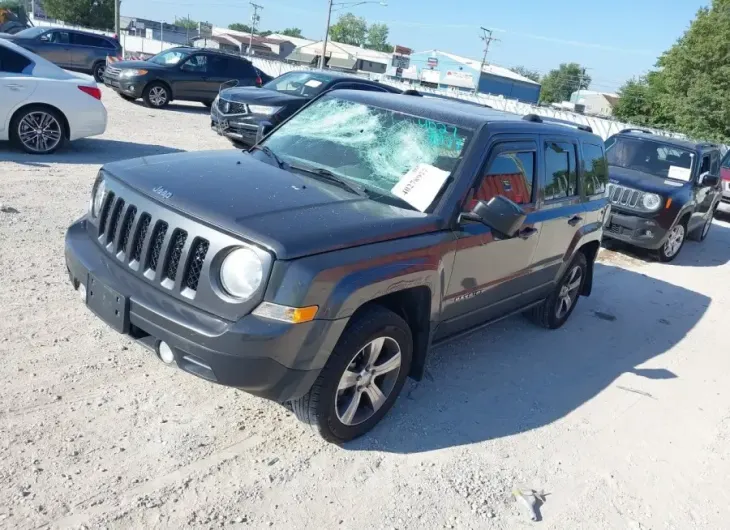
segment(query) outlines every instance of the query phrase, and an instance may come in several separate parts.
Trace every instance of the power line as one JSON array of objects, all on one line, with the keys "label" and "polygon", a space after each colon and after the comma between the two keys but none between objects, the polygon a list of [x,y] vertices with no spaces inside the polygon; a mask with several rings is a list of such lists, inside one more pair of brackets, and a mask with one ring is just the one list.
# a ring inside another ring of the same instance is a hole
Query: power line
[{"label": "power line", "polygon": [[251,19],[252,23],[250,36],[249,39],[249,50],[248,48],[249,55],[253,55],[252,43],[254,34],[256,29],[256,26],[260,19],[258,12],[259,9],[263,10],[263,6],[250,2],[250,4],[253,8],[253,13]]}]

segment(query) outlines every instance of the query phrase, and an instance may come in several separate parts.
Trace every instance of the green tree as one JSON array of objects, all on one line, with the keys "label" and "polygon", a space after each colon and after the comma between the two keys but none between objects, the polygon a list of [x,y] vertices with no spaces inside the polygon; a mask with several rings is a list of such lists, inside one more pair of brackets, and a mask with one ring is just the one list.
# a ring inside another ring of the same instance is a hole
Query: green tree
[{"label": "green tree", "polygon": [[98,29],[112,29],[114,26],[114,0],[43,0],[43,7],[47,15],[52,18],[71,24]]},{"label": "green tree", "polygon": [[716,140],[724,143],[730,141],[730,54],[730,0],[713,0],[710,6],[701,8],[687,31],[673,46],[659,57],[657,64],[658,70],[649,79],[649,95],[653,102],[652,119],[654,123],[665,124],[693,137]]},{"label": "green tree", "polygon": [[279,32],[281,35],[285,35],[290,37],[299,38],[303,38],[302,34],[302,30],[299,28],[295,27],[293,28],[287,28]]},{"label": "green tree", "polygon": [[538,71],[529,69],[523,66],[517,66],[511,69],[511,70],[519,75],[520,75],[536,82],[540,82],[540,75]]},{"label": "green tree", "polygon": [[198,30],[198,22],[188,17],[177,18],[176,16],[174,23],[174,25],[190,30]]},{"label": "green tree", "polygon": [[541,90],[540,101],[544,103],[551,103],[569,100],[572,93],[578,90],[587,89],[590,84],[591,80],[590,76],[585,75],[583,67],[576,63],[561,63],[557,69],[553,69],[541,79],[542,90]]},{"label": "green tree", "polygon": [[359,46],[365,44],[368,31],[367,21],[361,17],[357,17],[351,13],[347,13],[339,17],[336,23],[330,27],[329,38],[333,41],[351,45]]},{"label": "green tree", "polygon": [[643,77],[629,80],[618,91],[620,98],[613,110],[614,117],[623,121],[630,122],[639,125],[649,126],[654,124],[654,117],[656,113],[656,103],[647,77]]},{"label": "green tree", "polygon": [[242,23],[233,23],[228,26],[228,29],[242,32],[251,33],[251,28],[249,25]]},{"label": "green tree", "polygon": [[388,39],[389,29],[386,24],[379,23],[375,23],[369,26],[367,33],[366,47],[374,50],[386,52],[392,52],[393,48],[387,41]]}]

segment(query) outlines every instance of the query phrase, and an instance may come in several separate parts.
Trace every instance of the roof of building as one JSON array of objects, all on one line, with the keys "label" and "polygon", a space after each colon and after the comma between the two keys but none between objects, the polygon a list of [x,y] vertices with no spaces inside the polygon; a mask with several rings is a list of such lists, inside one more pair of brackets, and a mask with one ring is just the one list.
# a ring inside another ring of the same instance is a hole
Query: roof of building
[{"label": "roof of building", "polygon": [[[344,58],[351,57],[384,64],[390,64],[391,54],[386,53],[350,45],[339,43],[335,41],[328,41],[326,51],[328,57],[337,57]],[[313,55],[321,55],[323,45],[322,41],[316,41],[296,48],[301,53]]]},{"label": "roof of building", "polygon": [[[492,64],[487,63],[481,71],[485,73],[518,81],[529,84],[536,85],[540,84],[509,69]],[[481,66],[481,61],[460,56],[451,53],[438,50],[424,50],[426,51],[417,52],[413,55],[428,53],[442,55],[471,68],[479,71]]]},{"label": "roof of building", "polygon": [[292,37],[281,34],[276,33],[269,35],[269,38],[273,38],[282,40],[290,42],[296,46],[294,47],[299,47],[308,45],[314,43],[315,41],[303,38],[296,37]]}]

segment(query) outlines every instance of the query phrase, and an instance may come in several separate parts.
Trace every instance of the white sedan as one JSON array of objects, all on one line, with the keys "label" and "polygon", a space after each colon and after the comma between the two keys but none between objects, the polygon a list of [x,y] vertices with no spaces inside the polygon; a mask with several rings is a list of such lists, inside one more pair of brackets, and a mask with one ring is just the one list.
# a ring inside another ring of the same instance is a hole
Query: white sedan
[{"label": "white sedan", "polygon": [[38,154],[48,154],[55,151],[68,141],[102,134],[106,130],[107,112],[101,101],[101,91],[91,77],[68,72],[46,60],[0,37],[0,141],[7,140],[29,153]]}]

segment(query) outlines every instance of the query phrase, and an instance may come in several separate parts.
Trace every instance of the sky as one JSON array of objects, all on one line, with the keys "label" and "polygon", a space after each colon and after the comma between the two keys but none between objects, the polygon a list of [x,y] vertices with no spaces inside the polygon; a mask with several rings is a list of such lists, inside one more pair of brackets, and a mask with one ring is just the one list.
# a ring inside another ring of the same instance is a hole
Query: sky
[{"label": "sky", "polygon": [[[607,2],[584,0],[515,0],[499,2],[492,0],[386,0],[388,5],[334,6],[333,24],[339,15],[350,11],[372,23],[386,23],[390,30],[389,42],[419,51],[435,49],[481,60],[484,47],[480,26],[493,30],[493,37],[500,40],[491,43],[486,61],[505,67],[521,65],[544,73],[564,62],[576,62],[587,68],[587,74],[592,77],[591,89],[615,92],[627,79],[644,74],[653,67],[658,56],[675,42],[689,26],[698,9],[708,4],[710,0],[614,0]],[[251,23],[252,6],[245,0],[121,0],[121,15],[173,22],[176,17],[188,16],[224,27],[233,22]],[[275,31],[290,27],[300,27],[304,36],[313,40],[322,40],[325,31],[328,0],[254,0],[260,5],[261,29]]]}]

